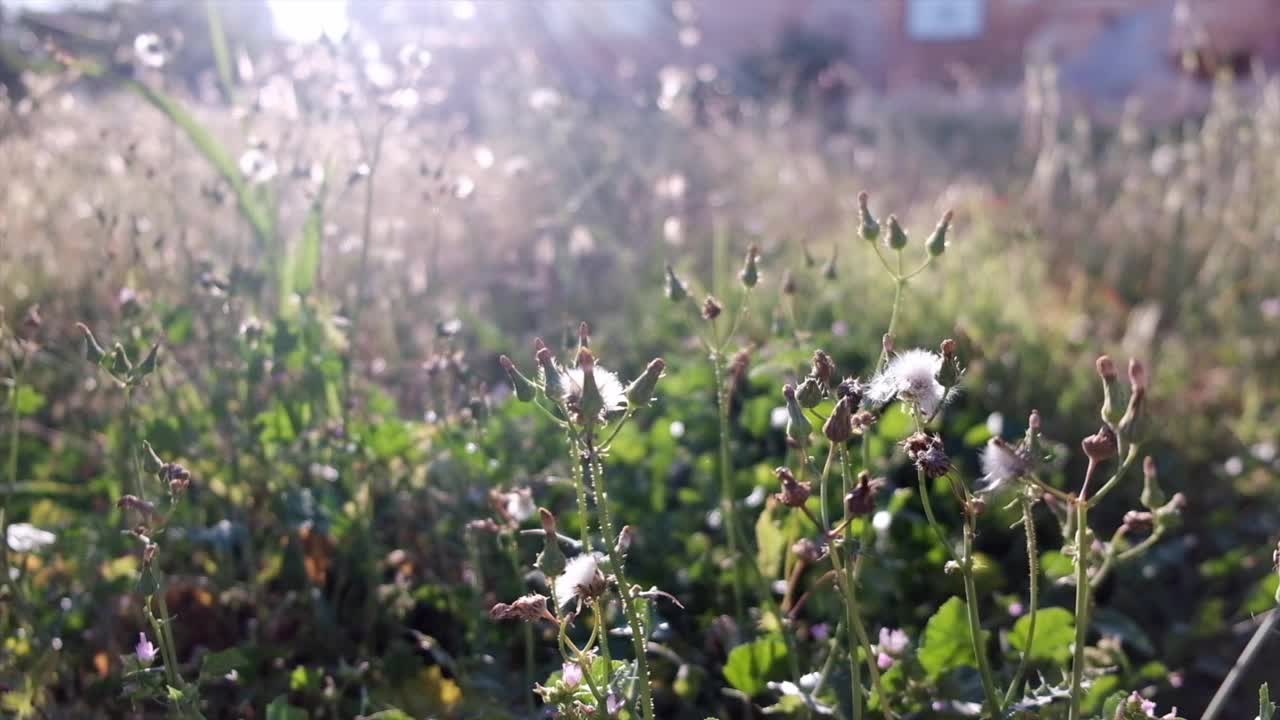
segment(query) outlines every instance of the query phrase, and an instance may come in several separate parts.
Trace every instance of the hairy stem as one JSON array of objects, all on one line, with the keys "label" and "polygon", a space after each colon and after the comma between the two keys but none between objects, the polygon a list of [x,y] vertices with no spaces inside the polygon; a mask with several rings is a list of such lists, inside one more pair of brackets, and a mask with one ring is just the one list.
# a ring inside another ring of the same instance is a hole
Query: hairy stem
[{"label": "hairy stem", "polygon": [[1021,690],[1021,685],[1028,667],[1034,640],[1037,620],[1039,599],[1039,584],[1038,547],[1033,515],[1033,506],[1031,500],[1024,495],[1021,500],[1028,558],[1029,584],[1029,605],[1030,619],[1024,648],[1017,669],[1004,698],[1005,705],[1010,704]]},{"label": "hairy stem", "polygon": [[986,710],[991,718],[1001,718],[1003,707],[1000,698],[996,691],[991,669],[982,636],[980,617],[978,607],[979,599],[973,572],[973,543],[975,531],[974,519],[971,513],[966,512],[963,542],[963,555],[960,562],[965,592],[970,636],[982,681],[986,702]]},{"label": "hairy stem", "polygon": [[1090,608],[1090,582],[1088,570],[1088,561],[1089,555],[1087,513],[1089,505],[1085,500],[1076,502],[1075,533],[1076,561],[1075,633],[1071,674],[1069,720],[1081,720],[1081,701],[1083,694],[1083,678],[1085,647],[1088,632]]},{"label": "hairy stem", "polygon": [[630,585],[626,578],[622,555],[615,550],[618,538],[609,509],[607,483],[589,428],[584,437],[583,476],[589,476],[595,489],[597,507],[606,552],[618,586],[621,603],[629,625],[636,658],[641,707],[645,720],[654,720],[655,716],[646,651],[647,643]]},{"label": "hairy stem", "polygon": [[733,492],[732,475],[733,471],[730,449],[729,393],[726,384],[724,354],[718,347],[712,356],[717,394],[719,433],[718,466],[722,513],[728,539],[732,571],[731,576],[734,598],[735,619],[741,627],[745,619],[744,593],[739,565],[742,560],[739,556],[737,511]]}]

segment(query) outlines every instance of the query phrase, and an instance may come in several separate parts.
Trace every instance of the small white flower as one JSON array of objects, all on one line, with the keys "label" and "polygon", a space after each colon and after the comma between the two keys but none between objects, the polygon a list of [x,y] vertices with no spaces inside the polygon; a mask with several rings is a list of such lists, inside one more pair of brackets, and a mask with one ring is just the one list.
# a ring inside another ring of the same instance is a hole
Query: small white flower
[{"label": "small white flower", "polygon": [[135,56],[142,65],[152,68],[160,68],[164,66],[167,60],[163,42],[158,35],[151,33],[143,33],[135,37],[134,44]]},{"label": "small white flower", "polygon": [[571,559],[567,564],[563,573],[555,579],[554,586],[557,601],[562,608],[566,608],[576,599],[587,599],[584,589],[599,584],[599,563],[597,555],[590,553],[583,553]]},{"label": "small white flower", "polygon": [[[625,387],[616,374],[595,364],[593,371],[594,379],[598,390],[604,402],[604,408],[602,414],[606,415],[612,412],[623,410],[626,406],[626,398]],[[581,367],[575,367],[563,371],[565,401],[572,405],[581,399],[583,390],[584,378],[584,373]]]},{"label": "small white flower", "polygon": [[925,416],[933,416],[945,401],[946,390],[936,378],[942,367],[942,357],[928,350],[914,349],[895,355],[884,369],[873,378],[868,389],[867,397],[877,405],[884,405],[896,397],[906,403],[917,407]]},{"label": "small white flower", "polygon": [[1026,458],[1000,438],[992,438],[985,447],[980,459],[984,475],[981,480],[984,492],[995,492],[1008,482],[1026,474],[1028,467]]},{"label": "small white flower", "polygon": [[259,148],[251,148],[239,157],[239,168],[242,174],[254,184],[266,183],[276,176],[278,169],[276,162]]},{"label": "small white flower", "polygon": [[6,535],[9,548],[14,552],[23,553],[29,553],[50,545],[56,541],[56,535],[51,532],[41,529],[27,523],[15,523],[8,526]]}]

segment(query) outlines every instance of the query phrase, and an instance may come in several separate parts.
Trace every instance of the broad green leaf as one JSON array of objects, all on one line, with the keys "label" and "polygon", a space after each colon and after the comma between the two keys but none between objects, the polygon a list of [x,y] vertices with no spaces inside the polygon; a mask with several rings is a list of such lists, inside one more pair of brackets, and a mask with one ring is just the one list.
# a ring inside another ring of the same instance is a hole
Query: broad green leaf
[{"label": "broad green leaf", "polygon": [[1071,575],[1074,567],[1072,559],[1057,551],[1048,551],[1041,554],[1040,561],[1040,569],[1049,580],[1057,580]]},{"label": "broad green leaf", "polygon": [[962,667],[975,667],[976,663],[969,631],[966,603],[958,597],[953,596],[943,604],[927,622],[918,656],[921,664],[931,678],[935,678],[950,670]]},{"label": "broad green leaf", "polygon": [[781,636],[775,634],[765,636],[754,641],[734,648],[730,653],[723,670],[724,676],[730,685],[749,696],[754,696],[766,689],[769,680],[779,680],[784,673],[784,666],[787,654],[787,647]]},{"label": "broad green leaf", "polygon": [[290,705],[287,700],[287,696],[281,695],[273,700],[266,708],[265,720],[309,720],[309,714],[304,710]]},{"label": "broad green leaf", "polygon": [[[1033,660],[1051,661],[1061,664],[1066,663],[1071,655],[1071,645],[1074,639],[1075,628],[1073,614],[1064,608],[1056,607],[1040,608],[1036,615],[1035,633],[1028,656]],[[1008,637],[1010,645],[1020,651],[1027,650],[1027,638],[1032,618],[1028,614],[1017,621]]]}]

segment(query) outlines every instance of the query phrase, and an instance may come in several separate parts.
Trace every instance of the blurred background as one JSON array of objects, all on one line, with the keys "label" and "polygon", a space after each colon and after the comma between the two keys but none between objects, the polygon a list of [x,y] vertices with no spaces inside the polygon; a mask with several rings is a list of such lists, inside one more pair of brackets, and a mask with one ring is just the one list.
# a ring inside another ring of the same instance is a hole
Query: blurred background
[{"label": "blurred background", "polygon": [[[24,717],[147,716],[158,708],[129,699],[120,666],[140,630],[137,545],[115,500],[129,486],[128,439],[138,427],[163,459],[181,460],[196,480],[161,542],[181,656],[194,674],[206,653],[242,646],[250,661],[237,678],[206,691],[211,717],[259,717],[273,699],[335,719],[394,705],[415,716],[520,717],[523,651],[518,634],[487,622],[484,610],[528,585],[502,544],[465,527],[492,514],[489,489],[532,488],[539,503],[571,514],[561,433],[509,400],[496,355],[507,352],[528,369],[533,337],[568,345],[585,319],[606,362],[630,378],[657,354],[671,367],[656,407],[619,437],[611,462],[625,521],[637,528],[636,582],[666,581],[688,609],[669,618],[674,659],[660,663],[662,717],[735,716],[723,706],[725,544],[715,511],[715,384],[695,335],[702,321],[663,298],[664,267],[671,264],[701,292],[736,298],[736,273],[748,245],[759,245],[765,277],[741,334],[753,368],[734,392],[734,491],[755,514],[786,447],[774,424],[780,385],[803,374],[809,352],[821,346],[852,372],[877,357],[894,289],[856,233],[858,191],[911,229],[915,250],[945,209],[956,211],[951,247],[908,288],[899,347],[959,339],[969,370],[965,391],[943,420],[950,450],[965,473],[989,436],[1017,437],[1038,408],[1049,436],[1071,448],[1098,426],[1097,354],[1144,357],[1153,374],[1154,455],[1166,489],[1189,497],[1184,528],[1100,588],[1101,631],[1122,649],[1108,688],[1142,689],[1196,717],[1273,600],[1280,471],[1280,79],[1280,11],[1273,0],[1045,0],[472,2],[436,0],[246,0],[123,2],[0,0],[0,305],[4,308],[9,410],[6,515],[57,533],[52,552],[26,558],[27,601],[0,656],[4,709]],[[896,528],[867,611],[886,626],[918,628],[955,589],[928,534]],[[1010,514],[992,514],[978,543],[990,563],[990,611],[999,616],[1025,588],[1026,560]],[[163,360],[149,386],[128,398],[84,361],[79,321],[138,360],[159,341]],[[1252,717],[1254,689],[1280,666],[1279,640],[1265,648],[1227,717]],[[550,640],[538,651],[536,680],[557,666]],[[1081,477],[1083,459],[1068,452],[1058,481]],[[1070,588],[1053,588],[1047,603],[1069,605]],[[901,467],[889,465],[891,485],[911,486]]]}]

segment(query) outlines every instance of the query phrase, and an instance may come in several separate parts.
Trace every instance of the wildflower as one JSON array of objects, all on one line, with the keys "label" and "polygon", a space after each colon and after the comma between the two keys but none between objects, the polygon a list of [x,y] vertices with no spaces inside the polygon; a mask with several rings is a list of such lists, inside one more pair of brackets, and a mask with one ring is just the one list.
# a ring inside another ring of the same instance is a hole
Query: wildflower
[{"label": "wildflower", "polygon": [[905,632],[899,629],[890,629],[883,626],[879,632],[879,642],[876,647],[877,655],[877,665],[882,670],[887,670],[901,657],[908,647],[909,639]]},{"label": "wildflower", "polygon": [[828,353],[822,350],[816,350],[813,355],[812,360],[812,371],[811,375],[817,379],[824,388],[830,387],[837,371],[834,362]]},{"label": "wildflower", "polygon": [[933,257],[939,256],[943,254],[948,244],[946,237],[953,215],[952,210],[947,210],[926,242],[926,248],[929,255]]},{"label": "wildflower", "polygon": [[545,619],[554,623],[557,621],[547,608],[547,598],[539,593],[522,596],[510,604],[502,603],[495,604],[490,611],[490,617],[494,620],[518,620],[528,622]]},{"label": "wildflower", "polygon": [[719,301],[712,296],[708,296],[704,301],[701,312],[703,318],[707,320],[715,320],[721,313],[723,308]]},{"label": "wildflower", "polygon": [[902,443],[909,459],[931,479],[945,475],[951,470],[951,464],[945,450],[943,443],[939,437],[917,432],[907,438]]},{"label": "wildflower", "polygon": [[984,474],[982,480],[984,492],[995,492],[1011,481],[1026,475],[1030,469],[1029,459],[1023,453],[1000,438],[992,438],[984,448],[981,458],[981,466]]},{"label": "wildflower", "polygon": [[581,682],[583,678],[583,671],[581,665],[575,662],[567,662],[562,665],[562,680],[566,687],[573,688],[577,687]]},{"label": "wildflower", "polygon": [[609,414],[626,408],[626,390],[615,373],[595,365],[590,351],[584,348],[579,357],[579,365],[564,372],[563,399],[569,407],[580,412],[590,418],[598,417],[602,419]]},{"label": "wildflower", "polygon": [[865,386],[858,378],[848,377],[839,383],[836,389],[837,398],[843,399],[850,398],[850,404],[854,407],[859,406],[866,390]]},{"label": "wildflower", "polygon": [[611,691],[606,700],[606,708],[607,714],[611,717],[616,716],[622,708],[624,704],[622,698]]},{"label": "wildflower", "polygon": [[563,573],[556,578],[554,584],[555,597],[562,608],[566,608],[576,599],[582,602],[589,602],[603,593],[606,588],[606,581],[599,568],[597,555],[590,553],[583,553],[569,561]]},{"label": "wildflower", "polygon": [[946,400],[946,388],[938,381],[937,376],[942,367],[942,357],[928,350],[913,349],[895,355],[883,369],[871,381],[867,396],[875,406],[882,406],[895,397],[913,406],[926,416],[933,416]]},{"label": "wildflower", "polygon": [[157,655],[157,649],[149,640],[144,632],[139,632],[139,640],[135,647],[135,654],[139,664],[143,667],[149,667],[154,661]]},{"label": "wildflower", "polygon": [[777,467],[774,472],[781,482],[782,491],[774,496],[778,501],[789,507],[798,508],[804,506],[811,494],[811,483],[797,481],[792,472],[787,467]]},{"label": "wildflower", "polygon": [[38,528],[28,523],[14,523],[7,527],[6,537],[8,546],[12,551],[20,553],[30,553],[52,544],[56,541],[56,535],[51,532]]},{"label": "wildflower", "polygon": [[880,232],[880,225],[874,217],[869,209],[869,197],[867,192],[864,191],[859,193],[858,197],[859,213],[859,234],[861,238],[869,242],[874,242],[878,239]]},{"label": "wildflower", "polygon": [[625,390],[626,401],[630,407],[636,407],[646,405],[650,402],[659,380],[662,376],[665,369],[665,361],[661,358],[656,358],[649,363],[644,372],[631,383]]}]

